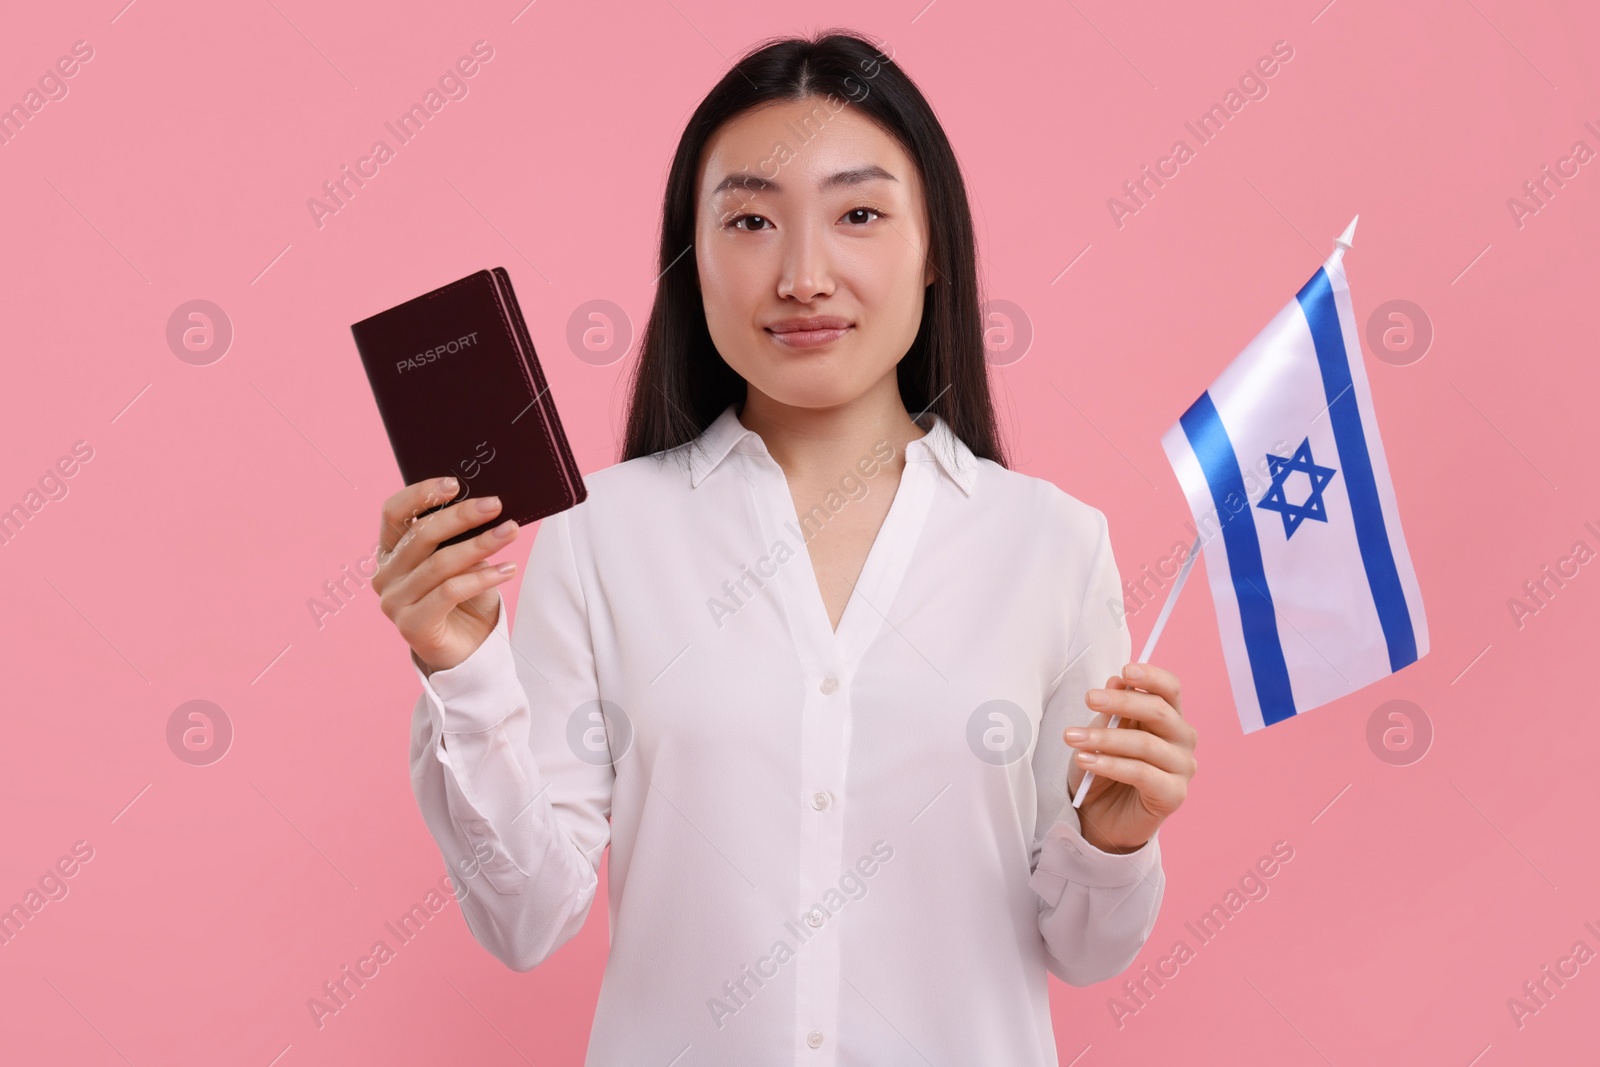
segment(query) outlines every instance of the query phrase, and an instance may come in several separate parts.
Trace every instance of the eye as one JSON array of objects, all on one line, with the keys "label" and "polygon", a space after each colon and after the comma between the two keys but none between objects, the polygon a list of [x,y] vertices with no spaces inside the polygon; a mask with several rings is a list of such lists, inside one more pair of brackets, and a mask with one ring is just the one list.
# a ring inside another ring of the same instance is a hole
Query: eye
[{"label": "eye", "polygon": [[[859,207],[845,214],[845,219],[863,213],[868,213],[880,217],[884,217],[884,213],[874,208],[866,207]],[[863,220],[863,225],[867,222],[873,221],[872,220]]]},{"label": "eye", "polygon": [[762,216],[751,214],[738,214],[729,219],[724,225],[729,228],[746,229],[746,232],[754,232],[739,225],[742,222],[748,219],[754,219],[759,220],[764,223],[769,221]]}]

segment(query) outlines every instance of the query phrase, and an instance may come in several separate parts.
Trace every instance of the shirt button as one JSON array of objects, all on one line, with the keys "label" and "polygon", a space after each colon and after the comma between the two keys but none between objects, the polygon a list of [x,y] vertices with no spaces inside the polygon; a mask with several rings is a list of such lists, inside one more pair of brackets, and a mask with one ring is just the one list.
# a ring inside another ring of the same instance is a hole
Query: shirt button
[{"label": "shirt button", "polygon": [[807,1036],[807,1044],[812,1048],[819,1048],[823,1042],[823,1033],[819,1030],[813,1030]]},{"label": "shirt button", "polygon": [[811,801],[813,808],[820,811],[828,808],[831,800],[830,796],[826,791],[813,794]]},{"label": "shirt button", "polygon": [[814,909],[807,914],[806,918],[806,922],[814,927],[820,927],[824,921],[824,917],[822,913],[819,909]]},{"label": "shirt button", "polygon": [[831,694],[837,690],[838,686],[838,682],[834,676],[830,675],[822,680],[819,687],[821,692],[826,695]]}]

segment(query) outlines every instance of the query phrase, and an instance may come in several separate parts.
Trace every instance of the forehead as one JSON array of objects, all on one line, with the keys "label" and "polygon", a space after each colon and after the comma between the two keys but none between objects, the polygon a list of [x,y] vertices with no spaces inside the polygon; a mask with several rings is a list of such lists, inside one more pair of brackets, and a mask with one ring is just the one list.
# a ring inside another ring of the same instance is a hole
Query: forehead
[{"label": "forehead", "polygon": [[856,185],[872,176],[872,168],[881,168],[899,181],[880,181],[876,187],[915,196],[919,187],[913,163],[895,139],[853,106],[837,98],[810,97],[804,100],[773,103],[744,113],[724,124],[707,143],[700,165],[697,186],[700,198],[738,196],[760,191],[759,183],[725,185],[726,179],[746,175],[761,178],[777,186],[769,192],[783,196],[815,193],[826,179],[842,172],[857,172]]}]

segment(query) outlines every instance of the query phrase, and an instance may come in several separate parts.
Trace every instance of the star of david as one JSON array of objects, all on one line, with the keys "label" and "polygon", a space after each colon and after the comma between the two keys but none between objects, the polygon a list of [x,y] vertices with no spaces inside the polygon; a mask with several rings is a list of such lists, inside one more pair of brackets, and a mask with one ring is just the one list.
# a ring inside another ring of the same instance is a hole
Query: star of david
[{"label": "star of david", "polygon": [[[1307,437],[1289,458],[1270,454],[1266,456],[1272,481],[1268,491],[1256,506],[1261,509],[1280,512],[1282,516],[1286,539],[1291,538],[1301,523],[1308,517],[1327,523],[1327,519],[1323,500],[1323,491],[1336,473],[1336,469],[1319,465],[1314,462]],[[1306,472],[1311,484],[1311,489],[1305,501],[1299,504],[1290,503],[1285,492],[1285,480],[1295,471]]]}]

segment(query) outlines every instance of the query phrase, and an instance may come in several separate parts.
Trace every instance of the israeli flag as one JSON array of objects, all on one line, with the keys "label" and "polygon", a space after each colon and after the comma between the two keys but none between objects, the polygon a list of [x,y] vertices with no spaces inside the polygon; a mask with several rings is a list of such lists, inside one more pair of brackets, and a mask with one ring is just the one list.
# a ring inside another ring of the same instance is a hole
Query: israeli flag
[{"label": "israeli flag", "polygon": [[1355,229],[1354,220],[1327,261],[1164,435],[1161,442],[1186,495],[1203,550],[1228,670],[1242,726],[1246,734],[1336,699],[1408,666],[1429,650],[1422,599],[1404,538],[1370,392],[1342,259]]}]

